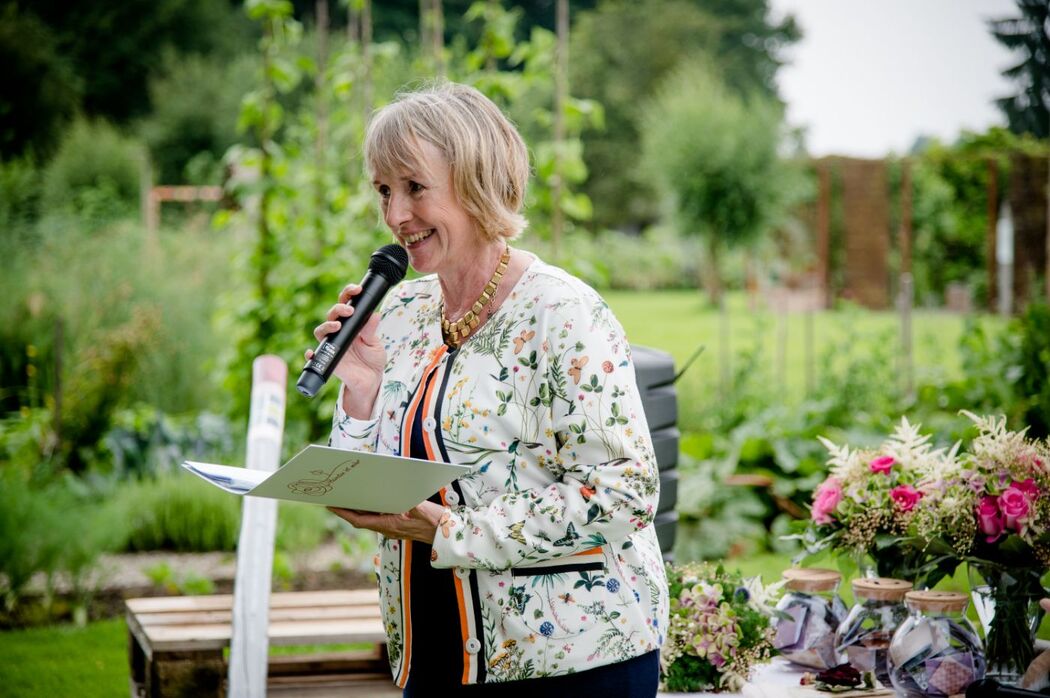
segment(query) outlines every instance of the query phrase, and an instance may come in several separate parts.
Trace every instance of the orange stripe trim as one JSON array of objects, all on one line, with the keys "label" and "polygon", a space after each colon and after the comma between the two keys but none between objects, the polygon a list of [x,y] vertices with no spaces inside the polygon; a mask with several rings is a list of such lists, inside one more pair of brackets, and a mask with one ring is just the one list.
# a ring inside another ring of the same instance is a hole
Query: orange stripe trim
[{"label": "orange stripe trim", "polygon": [[[459,614],[461,633],[464,648],[463,659],[463,671],[461,683],[468,686],[470,677],[471,658],[470,654],[465,651],[466,643],[469,638],[469,629],[462,580],[453,573],[453,578],[457,594],[457,602]],[[447,507],[446,494],[447,487],[440,490],[440,495],[443,505]]]},{"label": "orange stripe trim", "polygon": [[[409,540],[402,540],[403,561],[401,568],[402,590],[401,601],[404,630],[404,649],[401,669],[397,678],[396,685],[403,689],[407,683],[411,658],[411,606],[410,587],[412,548],[413,542]],[[402,432],[402,455],[409,453],[411,444],[411,431],[417,411],[424,396],[422,391],[415,396],[406,413],[404,424],[409,427]],[[426,381],[429,375],[435,368],[447,349],[447,345],[442,345],[435,353],[431,362],[424,371],[423,378],[420,385],[426,385]],[[427,445],[428,453],[431,448]]]},{"label": "orange stripe trim", "polygon": [[[436,379],[431,381],[423,399],[423,405],[422,409],[424,418],[428,416],[432,415],[431,408],[434,396],[437,392]],[[425,449],[429,460],[434,461],[441,460],[435,456],[436,452],[435,444],[433,442],[433,435],[427,433],[427,429],[423,429],[422,435]],[[426,379],[430,381],[430,375],[437,371],[435,366]]]},{"label": "orange stripe trim", "polygon": [[422,394],[417,394],[413,399],[406,411],[402,426],[401,445],[401,455],[407,457],[411,452],[411,433],[419,404],[422,398]]},{"label": "orange stripe trim", "polygon": [[600,545],[599,547],[597,547],[581,551],[572,555],[573,556],[583,556],[598,555],[603,554],[603,549]]},{"label": "orange stripe trim", "polygon": [[[411,452],[411,433],[416,414],[420,404],[424,397],[424,390],[420,390],[414,397],[407,410],[402,424],[401,447],[401,454],[404,456]],[[424,370],[423,376],[420,382],[420,386],[425,386],[429,376],[447,350],[447,345],[442,344],[435,352],[431,361]]]},{"label": "orange stripe trim", "polygon": [[463,673],[461,683],[465,685],[469,684],[470,671],[471,665],[471,655],[465,651],[466,643],[469,637],[466,610],[466,606],[464,597],[462,580],[454,575],[453,576],[457,593],[457,600],[460,619],[461,634],[463,642],[464,651],[463,656]]},{"label": "orange stripe trim", "polygon": [[406,540],[402,542],[403,559],[402,568],[402,596],[401,603],[403,611],[404,633],[404,649],[401,668],[396,685],[403,689],[407,683],[411,657],[411,650],[412,646],[411,639],[410,578],[411,577],[412,541]]}]

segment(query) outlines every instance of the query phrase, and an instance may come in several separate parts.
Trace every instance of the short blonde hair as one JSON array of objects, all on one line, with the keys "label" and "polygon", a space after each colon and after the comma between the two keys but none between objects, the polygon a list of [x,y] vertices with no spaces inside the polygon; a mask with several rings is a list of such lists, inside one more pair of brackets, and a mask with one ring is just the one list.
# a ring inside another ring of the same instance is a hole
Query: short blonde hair
[{"label": "short blonde hair", "polygon": [[528,152],[522,138],[514,126],[496,105],[475,88],[457,83],[444,83],[416,91],[399,93],[393,102],[377,111],[368,125],[364,146],[365,160],[371,173],[397,173],[418,168],[420,160],[418,143],[421,139],[439,148],[449,163],[455,196],[476,223],[484,239],[513,238],[525,229],[527,221],[521,213],[529,174]]}]

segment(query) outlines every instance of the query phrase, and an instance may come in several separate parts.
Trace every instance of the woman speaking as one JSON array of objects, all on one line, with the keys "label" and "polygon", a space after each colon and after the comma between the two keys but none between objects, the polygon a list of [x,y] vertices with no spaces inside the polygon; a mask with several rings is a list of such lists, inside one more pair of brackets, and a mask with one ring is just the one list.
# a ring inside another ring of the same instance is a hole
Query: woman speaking
[{"label": "woman speaking", "polygon": [[[657,688],[659,651],[667,618],[667,589],[653,521],[658,497],[658,472],[625,334],[605,302],[583,282],[508,243],[527,225],[521,213],[529,171],[527,149],[516,129],[494,104],[472,87],[449,84],[402,95],[374,115],[366,135],[365,156],[385,221],[421,278],[401,283],[390,292],[334,370],[342,384],[335,410],[331,446],[469,465],[473,470],[406,514],[388,515],[333,509],[352,525],[381,533],[376,569],[393,676],[406,696],[543,695],[654,696]],[[338,329],[360,287],[350,284],[314,331],[318,340]]]}]

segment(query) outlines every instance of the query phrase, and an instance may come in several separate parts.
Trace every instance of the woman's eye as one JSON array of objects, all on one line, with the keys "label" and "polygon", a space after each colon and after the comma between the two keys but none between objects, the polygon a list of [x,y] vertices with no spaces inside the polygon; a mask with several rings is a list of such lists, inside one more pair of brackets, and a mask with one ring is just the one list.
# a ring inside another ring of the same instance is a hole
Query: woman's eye
[{"label": "woman's eye", "polygon": [[389,187],[385,185],[380,185],[382,186],[377,187],[377,191],[381,198],[388,199],[390,195],[390,191]]},{"label": "woman's eye", "polygon": [[424,191],[425,187],[417,182],[411,181],[409,183],[409,191],[413,194],[418,194]]}]

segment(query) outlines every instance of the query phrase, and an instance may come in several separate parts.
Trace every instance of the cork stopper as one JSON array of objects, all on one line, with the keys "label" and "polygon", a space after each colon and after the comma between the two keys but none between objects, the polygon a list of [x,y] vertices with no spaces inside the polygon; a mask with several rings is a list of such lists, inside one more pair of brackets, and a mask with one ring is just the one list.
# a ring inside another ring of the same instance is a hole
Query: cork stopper
[{"label": "cork stopper", "polygon": [[795,591],[810,592],[832,591],[837,588],[841,580],[841,576],[839,572],[833,570],[820,568],[791,568],[783,571],[783,576],[787,581],[787,587]]},{"label": "cork stopper", "polygon": [[909,591],[905,596],[907,604],[910,608],[923,611],[944,612],[964,612],[968,603],[968,598],[965,594],[956,592],[930,591]]},{"label": "cork stopper", "polygon": [[907,592],[912,591],[912,584],[904,580],[878,577],[879,578],[858,578],[853,580],[852,585],[855,596],[860,599],[883,601],[903,601]]}]

